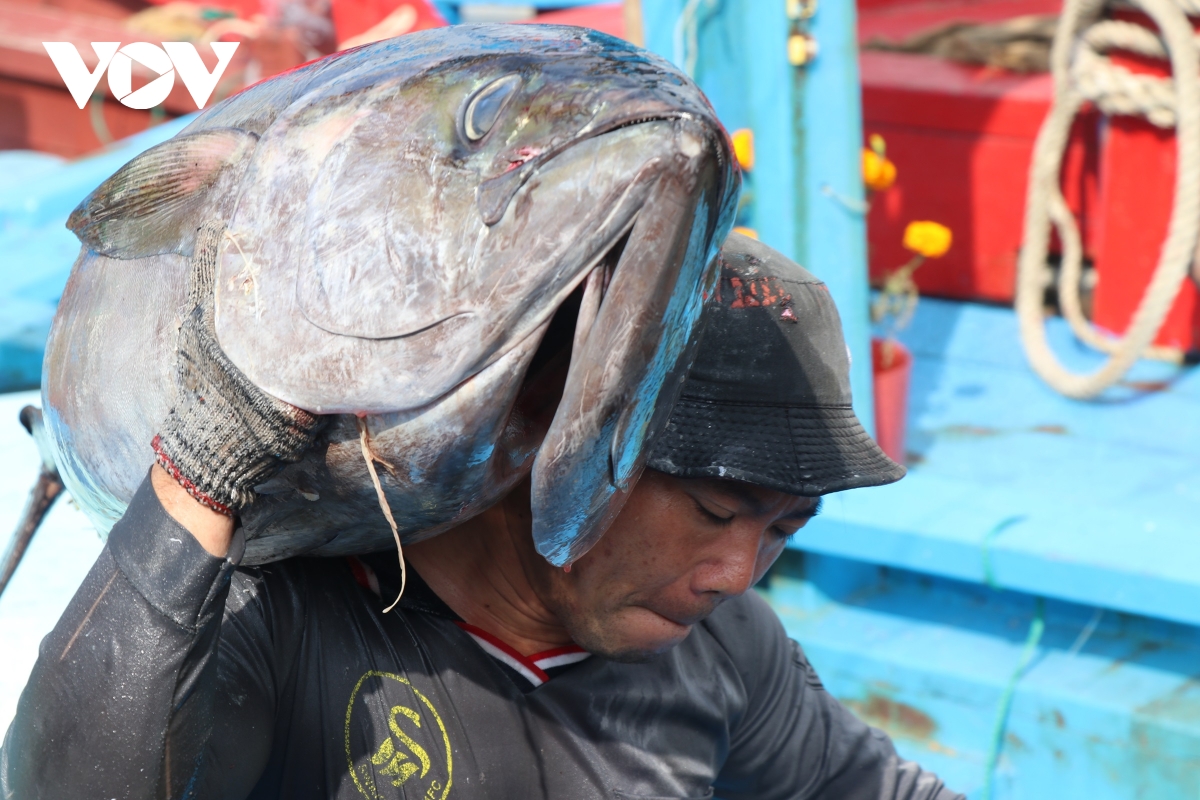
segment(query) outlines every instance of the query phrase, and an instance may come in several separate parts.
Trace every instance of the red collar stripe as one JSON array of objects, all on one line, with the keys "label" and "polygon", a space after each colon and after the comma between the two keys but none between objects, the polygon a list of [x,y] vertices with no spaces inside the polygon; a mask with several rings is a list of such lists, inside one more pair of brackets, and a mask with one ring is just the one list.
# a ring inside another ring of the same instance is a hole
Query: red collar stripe
[{"label": "red collar stripe", "polygon": [[532,661],[523,656],[517,651],[493,635],[475,626],[460,621],[456,623],[459,627],[469,634],[484,651],[494,658],[500,661],[530,681],[535,687],[540,686],[550,679],[547,673]]},{"label": "red collar stripe", "polygon": [[542,670],[546,670],[579,662],[588,658],[591,654],[577,646],[566,647],[529,656],[530,661]]},{"label": "red collar stripe", "polygon": [[367,564],[360,559],[354,556],[349,556],[347,559],[355,581],[363,588],[373,592],[377,597],[381,597],[381,592],[377,576],[374,570]]},{"label": "red collar stripe", "polygon": [[457,625],[471,636],[482,649],[523,676],[534,686],[540,686],[550,679],[545,670],[580,662],[592,655],[578,645],[571,645],[540,652],[527,657],[522,655],[508,644],[481,628],[459,621]]},{"label": "red collar stripe", "polygon": [[[528,680],[536,687],[550,679],[545,670],[580,662],[592,655],[575,644],[540,652],[526,657],[498,638],[480,628],[457,620],[457,625],[471,636],[482,649],[494,658],[505,664]],[[381,598],[381,592],[377,574],[369,565],[357,557],[349,556],[347,561],[355,581],[362,587]]]}]

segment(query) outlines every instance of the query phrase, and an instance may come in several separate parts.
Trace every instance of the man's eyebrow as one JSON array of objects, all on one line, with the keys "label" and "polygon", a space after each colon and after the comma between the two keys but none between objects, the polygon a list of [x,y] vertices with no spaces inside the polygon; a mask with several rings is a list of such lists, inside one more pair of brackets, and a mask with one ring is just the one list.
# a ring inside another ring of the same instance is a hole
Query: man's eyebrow
[{"label": "man's eyebrow", "polygon": [[745,484],[740,481],[714,481],[714,487],[718,492],[725,493],[733,497],[746,506],[751,513],[757,515],[764,512],[764,506],[754,492]]},{"label": "man's eyebrow", "polygon": [[823,503],[823,497],[818,497],[817,502],[805,509],[798,510],[785,515],[784,519],[799,519],[808,520],[820,514]]},{"label": "man's eyebrow", "polygon": [[[765,507],[750,488],[738,481],[723,481],[719,489],[732,495],[749,507],[751,513],[760,514],[765,511]],[[818,497],[817,502],[807,508],[798,510],[785,515],[781,519],[794,519],[807,520],[819,515],[824,498]]]}]

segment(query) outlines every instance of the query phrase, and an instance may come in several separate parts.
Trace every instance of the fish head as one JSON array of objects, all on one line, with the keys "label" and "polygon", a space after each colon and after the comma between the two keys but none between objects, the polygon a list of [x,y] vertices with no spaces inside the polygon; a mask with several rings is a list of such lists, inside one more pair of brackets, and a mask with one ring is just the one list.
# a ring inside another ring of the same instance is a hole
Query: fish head
[{"label": "fish head", "polygon": [[[335,532],[361,505],[334,506],[349,495],[374,503],[351,418],[365,418],[375,452],[394,466],[380,477],[403,534],[411,539],[465,519],[532,471],[534,539],[539,551],[555,565],[573,562],[598,539],[640,473],[646,441],[664,421],[686,368],[704,294],[714,280],[716,251],[732,224],[740,180],[727,135],[697,86],[671,63],[598,31],[560,26],[463,26],[424,31],[340,53],[249,88],[200,115],[180,136],[133,162],[99,188],[73,217],[72,228],[95,257],[157,259],[189,255],[191,231],[214,216],[226,222],[215,282],[217,341],[236,367],[265,392],[310,412],[343,417],[309,479],[320,502],[292,501],[286,492],[254,505],[242,517],[252,538],[277,530],[339,553]],[[554,403],[535,373],[539,364],[564,363]],[[536,421],[523,415],[522,397],[536,383]],[[548,341],[547,331],[563,328],[569,341]],[[351,545],[361,553],[377,527]]]},{"label": "fish head", "polygon": [[691,81],[656,57],[623,43],[607,42],[603,51],[592,56],[543,59],[534,64],[501,63],[463,103],[458,134],[468,140],[479,138],[472,154],[478,169],[477,210],[489,229],[479,251],[504,276],[528,276],[530,264],[545,265],[537,291],[514,306],[513,330],[527,329],[545,319],[547,309],[561,309],[567,293],[583,288],[564,394],[533,464],[532,512],[535,543],[540,553],[557,566],[576,560],[600,538],[641,472],[645,442],[662,426],[691,355],[688,345],[712,279],[715,254],[729,228],[740,182],[723,130],[710,105]]},{"label": "fish head", "polygon": [[[551,26],[462,26],[453,34],[468,43],[451,57],[389,73],[386,56],[404,39],[378,45],[371,69],[313,89],[264,130],[230,229],[217,296],[219,340],[236,365],[269,393],[316,413],[405,414],[404,457],[428,463],[451,435],[464,453],[491,452],[513,403],[497,402],[497,366],[519,382],[552,318],[574,291],[583,292],[562,399],[532,463],[534,536],[540,552],[554,563],[567,563],[585,552],[608,524],[640,470],[645,441],[661,422],[688,360],[688,346],[720,242],[730,228],[740,180],[725,132],[696,84],[659,57],[597,32]],[[451,471],[420,471],[423,482],[459,486],[466,471],[478,487],[495,465],[473,456]],[[410,414],[453,405],[453,431],[438,413]],[[272,346],[271,330],[289,331]],[[304,359],[288,358],[300,346]]]}]

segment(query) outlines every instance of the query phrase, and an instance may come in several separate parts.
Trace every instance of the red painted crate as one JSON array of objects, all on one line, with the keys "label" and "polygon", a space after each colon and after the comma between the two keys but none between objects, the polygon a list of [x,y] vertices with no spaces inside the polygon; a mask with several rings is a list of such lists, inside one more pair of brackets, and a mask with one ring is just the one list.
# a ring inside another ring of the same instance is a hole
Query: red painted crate
[{"label": "red painted crate", "polygon": [[[924,56],[867,51],[861,57],[865,135],[883,134],[899,175],[896,186],[873,199],[868,222],[871,274],[876,280],[911,257],[900,245],[906,223],[925,218],[946,224],[954,231],[955,243],[947,256],[926,262],[915,276],[922,291],[933,296],[1011,302],[1022,231],[1027,178],[1033,143],[1053,95],[1050,75],[1020,75],[955,64]],[[1063,190],[1083,229],[1086,256],[1093,260],[1097,277],[1092,316],[1098,326],[1118,335],[1127,328],[1157,265],[1170,216],[1175,176],[1175,134],[1139,119],[1120,117],[1108,120],[1091,111],[1078,119],[1063,170]],[[1058,12],[1058,3],[1041,0],[957,0],[913,3],[909,0],[860,0],[860,42],[880,38],[895,42],[953,21],[991,22],[1025,14]],[[1186,281],[1157,338],[1158,344],[1190,351],[1200,350],[1200,292],[1192,281]],[[1113,59],[1136,72],[1166,75],[1163,63],[1117,54]],[[1125,19],[1146,21],[1131,13],[1121,13]]]},{"label": "red painted crate", "polygon": [[[926,262],[914,276],[923,292],[936,296],[1004,302],[1013,300],[1017,257],[1021,240],[1028,172],[1035,138],[1049,105],[1051,91],[1049,75],[1022,76],[965,66],[919,55],[867,52],[862,55],[864,134],[882,134],[899,173],[896,185],[872,198],[868,227],[871,275],[878,279],[912,257],[901,245],[905,226],[912,220],[933,220],[952,229],[955,243],[946,255]],[[1090,113],[1078,121],[1064,167],[1064,190],[1069,204],[1080,218],[1090,254],[1092,238],[1091,221],[1097,201],[1098,120]]]},{"label": "red painted crate", "polygon": [[[1006,302],[1013,299],[1017,256],[1020,247],[1028,172],[1035,137],[1049,105],[1050,76],[1020,76],[958,65],[925,56],[870,52],[862,54],[864,132],[885,137],[888,157],[898,166],[897,184],[872,198],[868,221],[869,253],[872,278],[880,278],[912,257],[901,245],[905,226],[912,220],[931,220],[948,226],[954,233],[954,245],[944,257],[927,261],[914,276],[922,292],[936,296]],[[1091,243],[1090,219],[1096,202],[1096,117],[1084,116],[1077,125],[1064,170],[1064,188],[1069,204],[1082,219],[1085,241]]]}]

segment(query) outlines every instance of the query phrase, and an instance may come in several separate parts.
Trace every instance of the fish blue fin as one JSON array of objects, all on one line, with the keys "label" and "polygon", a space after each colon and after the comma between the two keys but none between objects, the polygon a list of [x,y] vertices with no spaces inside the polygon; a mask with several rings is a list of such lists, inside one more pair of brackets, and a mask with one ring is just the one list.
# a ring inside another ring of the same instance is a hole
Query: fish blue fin
[{"label": "fish blue fin", "polygon": [[177,136],[144,152],[123,166],[92,192],[70,215],[67,226],[86,247],[102,255],[123,259],[131,259],[166,253],[191,254],[197,229],[212,213],[214,204],[241,174],[258,141],[257,135],[235,128],[219,128]]}]

